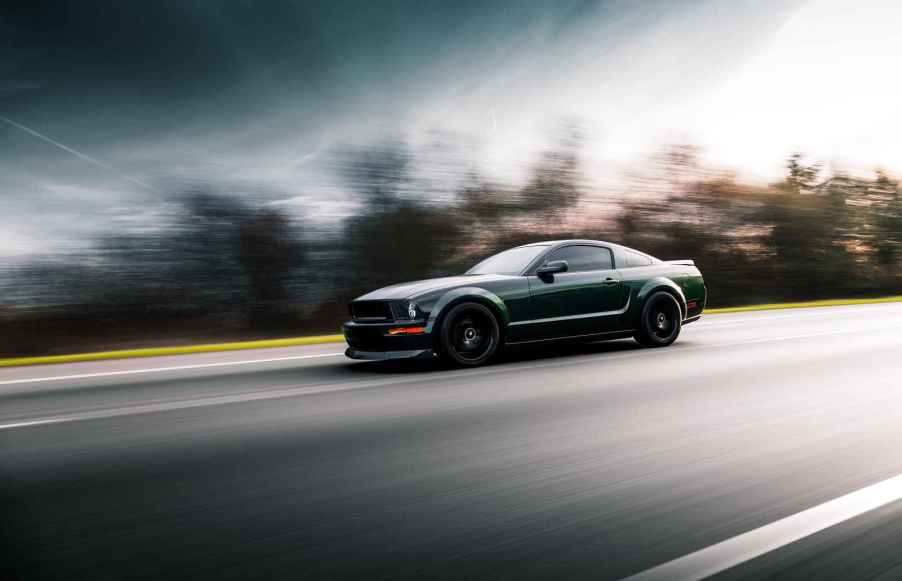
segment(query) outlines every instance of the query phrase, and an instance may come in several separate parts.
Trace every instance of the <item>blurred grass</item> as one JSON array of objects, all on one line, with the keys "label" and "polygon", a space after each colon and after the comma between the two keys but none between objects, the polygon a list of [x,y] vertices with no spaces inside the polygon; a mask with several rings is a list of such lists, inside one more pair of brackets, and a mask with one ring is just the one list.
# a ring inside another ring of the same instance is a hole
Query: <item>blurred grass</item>
[{"label": "blurred grass", "polygon": [[[197,345],[189,346],[149,348],[62,355],[0,359],[0,367],[6,367],[94,361],[214,352],[297,346],[341,342],[345,339],[342,335],[324,335],[317,336]],[[902,295],[889,297],[862,299],[837,299],[797,302],[763,304],[724,308],[706,309],[704,315],[736,313],[771,310],[874,304],[902,302]]]},{"label": "blurred grass", "polygon": [[902,296],[891,296],[891,297],[856,299],[834,299],[800,302],[775,303],[732,307],[709,309],[704,310],[704,314],[718,314],[737,313],[753,311],[804,308],[856,305],[902,302]]},{"label": "blurred grass", "polygon": [[268,348],[286,347],[338,342],[344,340],[343,335],[325,335],[317,336],[237,342],[171,347],[146,348],[63,355],[30,357],[0,359],[0,367],[4,367],[79,362],[146,357],[177,355],[212,352]]}]

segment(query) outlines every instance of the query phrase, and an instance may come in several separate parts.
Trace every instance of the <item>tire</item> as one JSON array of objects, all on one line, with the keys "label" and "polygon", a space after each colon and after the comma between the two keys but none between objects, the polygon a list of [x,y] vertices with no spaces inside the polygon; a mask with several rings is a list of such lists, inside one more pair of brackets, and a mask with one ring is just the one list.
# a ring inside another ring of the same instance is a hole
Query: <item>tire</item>
[{"label": "tire", "polygon": [[679,335],[681,330],[682,310],[676,298],[671,293],[660,291],[651,295],[646,301],[641,314],[637,332],[634,337],[642,345],[648,347],[664,347],[673,343]]},{"label": "tire", "polygon": [[498,321],[490,309],[483,305],[475,302],[465,302],[454,306],[443,318],[440,331],[439,351],[444,358],[452,363],[460,366],[473,367],[484,364],[496,353],[499,347],[501,335]]}]

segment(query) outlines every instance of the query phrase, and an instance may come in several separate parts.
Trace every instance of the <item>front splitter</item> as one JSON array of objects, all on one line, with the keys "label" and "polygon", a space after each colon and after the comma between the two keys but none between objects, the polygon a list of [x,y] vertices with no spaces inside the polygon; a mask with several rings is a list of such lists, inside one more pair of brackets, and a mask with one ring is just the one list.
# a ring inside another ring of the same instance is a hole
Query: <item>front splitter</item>
[{"label": "front splitter", "polygon": [[408,359],[431,359],[437,356],[432,349],[409,350],[387,351],[365,351],[349,347],[344,354],[351,359],[364,360],[385,360]]}]

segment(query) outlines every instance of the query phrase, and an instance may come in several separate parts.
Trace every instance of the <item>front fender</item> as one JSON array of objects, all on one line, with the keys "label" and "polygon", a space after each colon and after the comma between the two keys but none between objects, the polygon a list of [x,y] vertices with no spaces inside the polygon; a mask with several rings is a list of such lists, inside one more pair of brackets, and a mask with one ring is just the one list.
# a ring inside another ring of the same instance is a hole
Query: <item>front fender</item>
[{"label": "front fender", "polygon": [[500,316],[500,325],[502,328],[506,327],[509,321],[509,313],[506,305],[501,298],[489,291],[478,287],[462,287],[448,291],[438,299],[430,311],[429,317],[427,323],[427,332],[431,333],[442,313],[449,305],[452,305],[462,299],[472,298],[479,302],[487,302],[494,306],[496,311]]},{"label": "front fender", "polygon": [[650,295],[659,290],[667,290],[673,293],[677,298],[684,318],[687,312],[687,302],[684,294],[680,286],[670,279],[662,277],[656,277],[645,282],[638,292],[636,298],[636,309],[634,312],[634,321],[638,321],[638,317],[640,316],[646,300]]}]

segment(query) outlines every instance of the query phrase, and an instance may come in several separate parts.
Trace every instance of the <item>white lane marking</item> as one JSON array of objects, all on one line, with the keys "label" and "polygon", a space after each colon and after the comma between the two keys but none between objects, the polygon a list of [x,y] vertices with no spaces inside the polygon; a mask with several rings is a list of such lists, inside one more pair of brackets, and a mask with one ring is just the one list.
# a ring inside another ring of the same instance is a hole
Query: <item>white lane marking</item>
[{"label": "white lane marking", "polygon": [[[702,314],[703,318],[697,323],[693,324],[694,328],[729,324],[734,325],[739,321],[746,323],[754,323],[760,321],[764,321],[820,317],[827,317],[841,315],[862,315],[862,309],[858,308],[839,309],[833,308],[818,309],[817,312],[808,312],[778,315],[754,316],[754,312],[746,313],[718,313]],[[872,306],[874,305],[858,305],[860,306]]]},{"label": "white lane marking", "polygon": [[274,362],[329,357],[344,355],[343,353],[330,353],[290,356],[248,360],[219,362],[139,369],[102,372],[21,379],[0,381],[0,385],[11,385],[66,380],[83,379],[116,376],[134,374],[141,374],[209,368]]},{"label": "white lane marking", "polygon": [[0,430],[48,425],[95,419],[103,419],[157,412],[171,411],[236,403],[241,403],[297,396],[349,390],[378,385],[378,383],[358,385],[362,382],[314,386],[293,387],[255,392],[246,392],[221,396],[164,402],[159,402],[108,409],[94,410],[0,424]]},{"label": "white lane marking", "polygon": [[773,338],[764,338],[754,339],[736,342],[719,343],[719,344],[691,347],[695,349],[702,348],[709,349],[723,347],[727,347],[787,340],[811,338],[825,336],[837,335],[853,333],[858,334],[865,332],[895,329],[897,326],[883,326],[873,328],[850,330],[839,330],[811,333],[777,337]]},{"label": "white lane marking", "polygon": [[887,479],[761,527],[652,568],[627,578],[628,581],[700,580],[821,531],[835,525],[898,500],[902,498],[902,474]]},{"label": "white lane marking", "polygon": [[[393,386],[422,381],[424,373],[404,378],[391,377],[380,381],[369,380],[314,386],[294,387],[170,402],[145,404],[45,417],[0,424],[0,430],[62,423],[85,420],[110,418],[137,414],[256,401],[383,386]],[[485,369],[467,369],[440,374],[439,379],[446,380],[477,375],[482,376],[541,368],[573,366],[574,360],[568,359],[563,361],[545,362],[533,362],[516,365],[507,365]],[[740,342],[680,347],[668,352],[675,355],[691,350],[708,349],[823,336],[896,329],[896,325],[860,330],[840,330],[818,333],[757,339]],[[606,362],[637,358],[647,354],[647,350],[638,350],[633,352],[613,355],[604,358],[601,362]],[[598,363],[590,355],[576,361],[576,363]],[[315,356],[328,356],[337,354],[323,354]],[[274,358],[279,361],[285,358]]]}]

